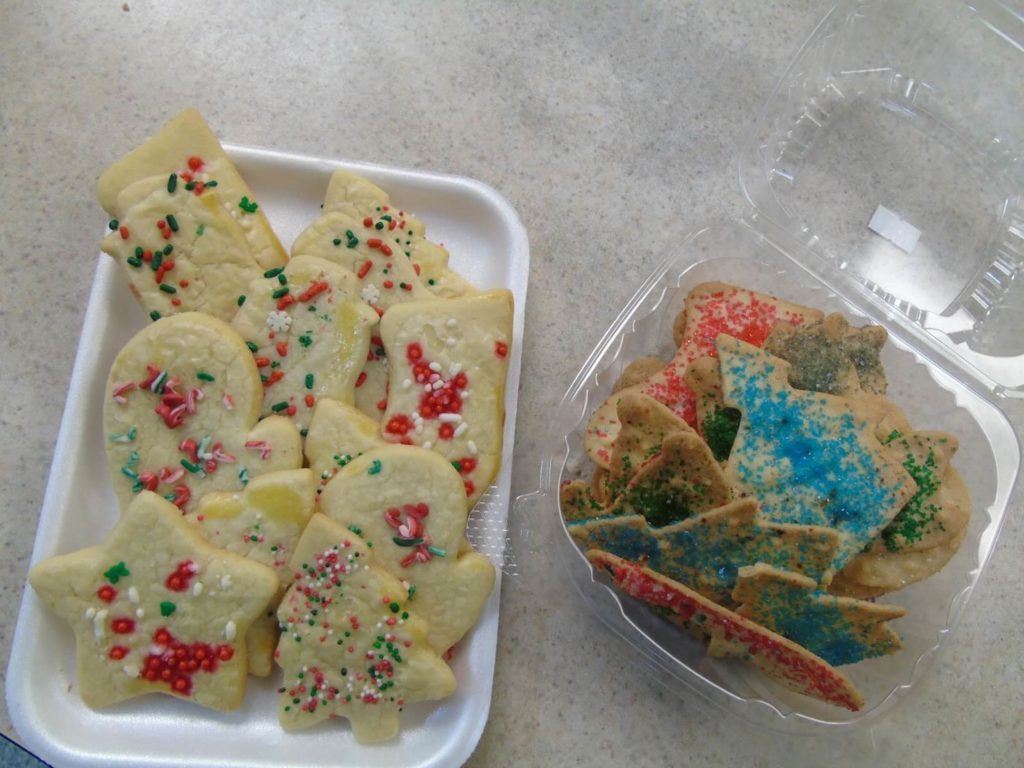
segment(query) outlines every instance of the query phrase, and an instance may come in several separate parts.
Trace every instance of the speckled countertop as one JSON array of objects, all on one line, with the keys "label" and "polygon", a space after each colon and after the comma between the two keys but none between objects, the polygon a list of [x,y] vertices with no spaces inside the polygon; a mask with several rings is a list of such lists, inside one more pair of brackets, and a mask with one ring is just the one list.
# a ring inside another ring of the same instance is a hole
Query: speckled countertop
[{"label": "speckled countertop", "polygon": [[[455,173],[477,178],[500,190],[518,210],[530,236],[532,262],[512,494],[535,488],[547,417],[584,357],[646,274],[691,228],[744,210],[735,175],[735,149],[776,80],[829,4],[806,0],[718,3],[426,3],[405,5],[128,0],[36,3],[17,0],[0,5],[0,308],[2,428],[8,447],[0,457],[0,539],[6,566],[0,576],[0,672],[4,672],[97,251],[101,211],[93,195],[99,172],[184,105],[196,105],[226,142]],[[681,702],[627,664],[606,644],[552,563],[544,599],[513,578],[504,581],[497,669],[489,723],[471,765],[855,765],[1018,766],[1024,753],[1024,595],[1019,588],[1024,526],[1018,501],[1008,514],[1000,542],[959,629],[931,674],[865,742],[790,739],[753,730],[692,698]],[[0,730],[18,739],[2,704]],[[1007,410],[1018,428],[1024,411],[1011,403]],[[880,751],[868,758],[871,739]]]}]

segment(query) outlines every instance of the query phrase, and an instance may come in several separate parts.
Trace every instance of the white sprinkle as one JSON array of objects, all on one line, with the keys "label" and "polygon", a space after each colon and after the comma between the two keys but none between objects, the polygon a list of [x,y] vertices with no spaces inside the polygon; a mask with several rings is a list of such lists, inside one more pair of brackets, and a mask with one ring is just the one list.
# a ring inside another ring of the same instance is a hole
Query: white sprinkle
[{"label": "white sprinkle", "polygon": [[145,615],[145,611],[143,608],[139,608],[135,611],[137,618],[138,618],[142,619]]},{"label": "white sprinkle", "polygon": [[454,432],[454,437],[459,437],[467,431],[469,427],[467,423],[461,422]]},{"label": "white sprinkle", "polygon": [[463,400],[467,398],[471,395],[471,390],[466,389],[468,390],[463,391],[460,396]]},{"label": "white sprinkle", "polygon": [[457,413],[442,413],[438,415],[438,421],[444,423],[457,423],[462,421],[462,416]]},{"label": "white sprinkle", "polygon": [[226,624],[224,628],[224,636],[227,641],[231,641],[235,639],[237,631],[235,622],[229,620]]},{"label": "white sprinkle", "polygon": [[129,601],[133,604],[138,604],[140,599],[137,588],[133,586],[128,589],[128,595]]},{"label": "white sprinkle", "polygon": [[409,389],[412,385],[412,380],[407,378],[402,381],[402,385],[401,385],[403,389]]},{"label": "white sprinkle", "polygon": [[414,429],[414,433],[418,435],[423,433],[423,424],[418,422]]},{"label": "white sprinkle", "polygon": [[453,376],[457,375],[462,369],[461,363],[453,362],[449,368],[449,375]]},{"label": "white sprinkle", "polygon": [[108,612],[105,608],[96,612],[93,618],[94,634],[94,638],[98,641],[103,639],[105,635],[105,622]]},{"label": "white sprinkle", "polygon": [[467,447],[471,455],[475,455],[479,452],[477,446],[473,440],[468,440]]},{"label": "white sprinkle", "polygon": [[88,607],[83,614],[86,619],[93,619],[96,614],[96,609],[93,607]]},{"label": "white sprinkle", "polygon": [[455,347],[457,343],[456,339],[450,337],[448,338],[447,338],[445,343],[449,347]]},{"label": "white sprinkle", "polygon": [[375,285],[368,283],[360,291],[361,298],[370,305],[375,305],[378,301],[380,297],[380,291]]},{"label": "white sprinkle", "polygon": [[445,382],[444,381],[439,379],[433,383],[433,390],[438,390],[444,387]]},{"label": "white sprinkle", "polygon": [[449,318],[446,322],[446,326],[449,327],[455,327],[457,324],[457,320],[454,318]]},{"label": "white sprinkle", "polygon": [[276,310],[268,313],[266,320],[266,324],[272,331],[279,332],[285,332],[289,330],[292,322],[292,317],[285,311]]},{"label": "white sprinkle", "polygon": [[432,447],[432,442],[428,441],[424,443],[423,443],[422,447],[425,449],[430,450]]},{"label": "white sprinkle", "polygon": [[188,568],[191,573],[195,574],[199,572],[199,565],[192,560],[189,564]]},{"label": "white sprinkle", "polygon": [[201,595],[204,589],[204,582],[198,581],[193,585],[192,592],[193,596],[197,597]]},{"label": "white sprinkle", "polygon": [[432,385],[428,383],[424,385],[423,390],[428,393],[433,391]]},{"label": "white sprinkle", "polygon": [[435,361],[430,363],[428,367],[432,371],[436,373],[440,372],[442,369],[441,365]]},{"label": "white sprinkle", "polygon": [[124,673],[129,677],[133,678],[138,676],[140,671],[139,667],[136,665],[124,665],[123,668]]},{"label": "white sprinkle", "polygon": [[220,579],[220,588],[223,590],[229,590],[232,586],[232,580],[230,574],[223,574]]}]

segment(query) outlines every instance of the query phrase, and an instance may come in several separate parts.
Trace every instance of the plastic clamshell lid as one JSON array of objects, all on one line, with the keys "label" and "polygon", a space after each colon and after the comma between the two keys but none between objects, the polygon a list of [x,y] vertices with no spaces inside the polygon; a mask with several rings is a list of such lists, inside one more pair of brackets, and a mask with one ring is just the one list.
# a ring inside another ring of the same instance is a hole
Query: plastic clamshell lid
[{"label": "plastic clamshell lid", "polygon": [[[459,683],[454,695],[443,701],[406,706],[399,737],[383,745],[359,745],[346,722],[331,723],[295,733],[285,733],[277,723],[277,669],[268,678],[250,678],[242,709],[228,713],[213,712],[164,696],[146,696],[97,712],[85,707],[75,690],[74,639],[65,624],[45,608],[28,587],[23,595],[8,669],[6,697],[13,722],[24,745],[44,759],[63,766],[168,766],[191,768],[233,766],[441,766],[463,763],[474,750],[488,718],[496,653],[501,577],[509,499],[529,260],[528,238],[513,207],[492,188],[468,178],[330,160],[236,146],[225,146],[286,246],[317,215],[331,172],[343,167],[365,176],[390,192],[395,201],[422,216],[432,237],[451,250],[451,266],[479,288],[510,287],[515,297],[513,341],[509,354],[502,466],[495,483],[475,506],[466,528],[469,542],[496,565],[498,580],[478,622],[460,643],[450,663]],[[119,350],[147,321],[110,258],[101,255],[87,310],[33,552],[32,562],[96,543],[116,520],[117,506],[106,465],[100,409],[110,365]]]},{"label": "plastic clamshell lid", "polygon": [[986,388],[1014,397],[1024,395],[1024,252],[1024,79],[1006,76],[1024,66],[1024,14],[1002,1],[925,0],[895,3],[882,0],[846,0],[835,5],[805,44],[767,102],[740,162],[740,183],[757,213],[757,226],[810,268],[843,273],[855,303],[882,306],[919,344]]},{"label": "plastic clamshell lid", "polygon": [[[693,234],[675,255],[648,278],[592,353],[561,402],[554,421],[555,436],[541,468],[542,490],[519,500],[526,522],[562,561],[585,603],[628,647],[632,659],[641,658],[661,683],[682,696],[691,690],[747,720],[785,733],[810,733],[861,728],[889,712],[929,670],[950,631],[955,627],[994,547],[1019,470],[1020,450],[1015,432],[991,396],[944,372],[897,333],[900,325],[879,314],[869,315],[796,263],[747,221],[736,219]],[[566,529],[558,509],[558,488],[566,480],[589,475],[591,466],[583,448],[583,437],[591,411],[609,395],[625,364],[640,356],[655,354],[666,359],[672,355],[672,322],[690,288],[712,279],[742,285],[831,312],[842,312],[855,324],[878,323],[892,334],[883,354],[891,399],[905,411],[915,429],[946,430],[960,437],[960,449],[953,462],[967,482],[974,508],[970,526],[959,552],[939,574],[885,597],[885,601],[906,607],[909,613],[895,624],[906,647],[895,655],[842,667],[865,696],[866,705],[857,714],[796,695],[765,678],[752,665],[706,658],[705,647],[643,605],[616,592],[592,569]]]}]

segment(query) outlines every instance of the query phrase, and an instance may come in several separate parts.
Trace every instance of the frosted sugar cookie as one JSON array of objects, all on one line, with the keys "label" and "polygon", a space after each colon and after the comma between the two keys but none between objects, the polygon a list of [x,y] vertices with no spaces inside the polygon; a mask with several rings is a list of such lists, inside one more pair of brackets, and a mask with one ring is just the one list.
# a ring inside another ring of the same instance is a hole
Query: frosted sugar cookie
[{"label": "frosted sugar cookie", "polygon": [[280,723],[288,730],[307,728],[327,719],[344,716],[351,721],[354,737],[361,743],[381,742],[398,735],[399,714],[406,703],[438,700],[453,694],[456,683],[453,673],[425,639],[426,628],[422,620],[408,610],[406,590],[399,581],[374,564],[370,551],[360,538],[341,525],[318,513],[311,519],[290,562],[296,575],[277,612],[282,631],[275,658],[284,671],[279,706]]},{"label": "frosted sugar cookie", "polygon": [[901,464],[889,455],[874,436],[875,424],[848,398],[793,389],[786,380],[790,364],[740,340],[723,334],[716,341],[721,367],[725,403],[742,411],[742,418],[725,472],[732,486],[758,500],[762,517],[770,521],[834,527],[842,537],[833,565],[838,572],[882,531],[916,491],[916,485]]},{"label": "frosted sugar cookie", "polygon": [[455,298],[475,292],[474,288],[448,266],[449,254],[443,247],[426,239],[426,226],[409,213],[395,207],[386,192],[364,178],[345,170],[337,170],[331,177],[325,197],[324,213],[340,212],[360,221],[366,221],[382,235],[387,232],[417,269],[416,273],[430,292],[442,298]]},{"label": "frosted sugar cookie", "polygon": [[105,442],[114,488],[124,507],[141,490],[157,491],[188,512],[202,494],[212,491],[241,489],[251,477],[276,470],[298,468],[302,461],[299,432],[289,419],[277,416],[258,421],[263,392],[255,363],[243,340],[225,323],[203,313],[186,313],[162,319],[138,332],[119,353],[111,369],[104,406]]},{"label": "frosted sugar cookie", "polygon": [[275,614],[278,600],[291,581],[292,573],[288,561],[301,534],[314,511],[315,489],[312,472],[306,468],[269,473],[253,478],[241,492],[217,492],[205,494],[200,500],[195,510],[186,517],[212,544],[272,568],[279,579],[279,592],[262,616],[254,622],[247,637],[249,671],[253,674],[264,676],[271,673],[273,665],[272,655],[277,639],[277,625]]},{"label": "frosted sugar cookie", "polygon": [[632,563],[605,552],[592,550],[586,554],[592,564],[610,574],[616,587],[627,595],[672,613],[675,621],[688,627],[695,633],[710,640],[709,653],[721,657],[730,657],[749,661],[774,680],[799,693],[857,712],[864,704],[863,698],[848,678],[825,661],[799,645],[711,601],[683,585],[638,564]]},{"label": "frosted sugar cookie", "polygon": [[[682,343],[672,361],[638,387],[640,391],[661,402],[692,426],[696,426],[696,404],[694,395],[684,378],[687,367],[696,359],[715,354],[714,339],[720,332],[737,337],[757,346],[761,345],[775,326],[784,321],[796,326],[822,318],[824,313],[767,295],[722,283],[713,282],[696,285],[687,296],[683,313]],[[611,446],[616,439],[620,425],[615,406],[617,399],[613,395],[595,411],[588,424],[584,442],[588,456],[599,466],[608,467]]]},{"label": "frosted sugar cookie", "polygon": [[123,512],[120,520],[102,544],[41,562],[32,569],[28,580],[43,602],[72,625],[76,639],[77,688],[89,707],[103,707],[150,692],[164,693],[220,711],[240,707],[246,683],[246,638],[250,625],[262,614],[277,591],[279,582],[270,568],[209,544],[184,520],[176,506],[145,490]]},{"label": "frosted sugar cookie", "polygon": [[738,605],[737,613],[801,645],[833,665],[844,665],[895,652],[903,647],[900,637],[886,622],[906,615],[902,607],[835,596],[816,590],[814,581],[804,576],[759,563],[739,570],[733,598]]},{"label": "frosted sugar cookie", "polygon": [[241,305],[231,324],[253,351],[264,390],[260,415],[280,414],[290,417],[301,428],[307,427],[318,398],[327,397],[351,404],[354,398],[354,388],[366,359],[372,330],[379,318],[360,298],[358,280],[351,272],[330,262],[310,256],[301,256],[291,260],[286,267],[273,269],[249,286],[245,295],[237,298]]},{"label": "frosted sugar cookie", "polygon": [[[111,216],[120,217],[127,212],[119,206],[118,195],[135,182],[152,177],[160,177],[172,193],[179,184],[187,193],[200,197],[215,189],[219,201],[240,226],[254,258],[264,270],[284,265],[287,256],[253,194],[225,153],[219,141],[197,110],[189,108],[176,115],[153,136],[106,169],[99,179],[97,190],[101,205]],[[112,229],[120,228],[115,221]]]},{"label": "frosted sugar cookie", "polygon": [[380,424],[352,406],[325,397],[317,402],[304,444],[305,455],[321,490],[340,469],[348,465],[352,460],[373,449],[389,445],[380,436]]},{"label": "frosted sugar cookie", "polygon": [[394,576],[409,584],[414,596],[410,602],[418,614],[429,623],[426,640],[440,653],[455,644],[475,623],[493,587],[495,575],[491,562],[471,549],[465,538],[468,507],[462,480],[451,464],[434,452],[411,446],[392,445],[365,453],[348,464],[328,484],[320,498],[320,508],[325,514],[355,531],[373,547],[374,558]]},{"label": "frosted sugar cookie", "polygon": [[103,240],[102,249],[117,261],[134,296],[152,319],[188,311],[203,311],[228,322],[234,316],[238,295],[264,271],[251,251],[242,228],[225,210],[216,191],[210,190],[198,197],[176,182],[173,175],[142,179],[123,191],[119,199],[131,198],[133,202],[124,204],[119,225]]},{"label": "frosted sugar cookie", "polygon": [[389,398],[383,420],[383,435],[386,440],[431,448],[458,466],[471,507],[490,486],[500,465],[504,414],[504,389],[512,331],[512,294],[506,290],[494,290],[463,298],[394,305],[383,317],[380,330],[389,359]]}]

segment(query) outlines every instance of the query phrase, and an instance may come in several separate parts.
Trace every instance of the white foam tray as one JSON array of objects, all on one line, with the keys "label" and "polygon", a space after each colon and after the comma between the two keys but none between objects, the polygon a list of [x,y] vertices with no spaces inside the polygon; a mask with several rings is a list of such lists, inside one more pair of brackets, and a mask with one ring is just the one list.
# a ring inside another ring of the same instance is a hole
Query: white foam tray
[{"label": "white foam tray", "polygon": [[[23,745],[54,766],[168,766],[181,767],[276,766],[392,766],[406,768],[462,764],[474,750],[486,723],[491,699],[498,626],[501,564],[505,546],[530,251],[526,234],[513,207],[488,185],[465,178],[230,146],[229,151],[285,246],[318,215],[330,174],[342,166],[367,177],[388,191],[396,204],[416,213],[427,225],[429,236],[449,248],[452,267],[480,288],[508,287],[515,296],[514,333],[506,392],[503,465],[495,483],[474,509],[467,534],[474,546],[494,562],[500,577],[477,625],[458,646],[451,664],[459,683],[455,695],[436,705],[412,705],[403,713],[401,734],[390,743],[370,747],[356,744],[346,720],[331,721],[298,733],[285,733],[277,723],[278,670],[267,679],[251,678],[243,706],[235,713],[219,714],[167,696],[151,695],[93,712],[81,702],[75,685],[73,636],[66,624],[45,609],[30,588],[24,591],[7,676],[6,696],[11,717]],[[31,562],[98,543],[113,525],[119,513],[107,471],[102,435],[102,404],[108,371],[118,351],[147,321],[109,257],[100,254],[40,518]]]}]

